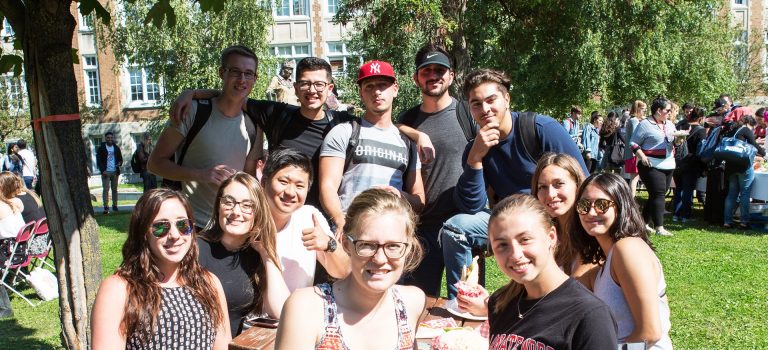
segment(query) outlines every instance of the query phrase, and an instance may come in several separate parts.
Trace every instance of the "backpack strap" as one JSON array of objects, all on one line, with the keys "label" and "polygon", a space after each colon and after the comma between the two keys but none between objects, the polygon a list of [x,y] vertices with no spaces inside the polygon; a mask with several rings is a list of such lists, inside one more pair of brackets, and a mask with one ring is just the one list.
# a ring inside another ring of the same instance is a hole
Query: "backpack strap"
[{"label": "backpack strap", "polygon": [[211,114],[212,108],[212,104],[210,99],[205,100],[198,100],[197,108],[194,121],[185,138],[184,143],[181,149],[176,164],[182,165],[185,156],[190,144],[208,120]]},{"label": "backpack strap", "polygon": [[352,157],[359,143],[359,140],[361,125],[360,121],[356,118],[354,118],[348,121],[352,126],[352,132],[346,149],[344,169],[346,171],[351,163]]},{"label": "backpack strap", "polygon": [[467,141],[472,141],[476,137],[478,126],[471,114],[470,108],[468,102],[462,98],[457,101],[456,112],[458,121]]},{"label": "backpack strap", "polygon": [[520,129],[520,134],[524,148],[528,157],[536,163],[542,155],[542,150],[538,133],[536,129],[535,124],[537,113],[528,111],[530,112],[519,112],[517,125]]}]

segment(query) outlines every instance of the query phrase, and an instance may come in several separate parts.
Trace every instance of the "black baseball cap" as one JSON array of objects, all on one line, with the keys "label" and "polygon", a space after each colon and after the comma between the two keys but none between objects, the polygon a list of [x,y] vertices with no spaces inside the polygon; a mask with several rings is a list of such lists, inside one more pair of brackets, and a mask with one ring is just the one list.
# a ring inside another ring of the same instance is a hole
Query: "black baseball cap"
[{"label": "black baseball cap", "polygon": [[722,98],[715,99],[712,111],[716,111],[719,108],[726,106],[728,103],[726,99]]},{"label": "black baseball cap", "polygon": [[452,69],[449,57],[443,53],[439,51],[432,51],[425,54],[422,59],[417,62],[417,71],[427,65],[431,64],[435,64],[443,66],[449,69]]}]

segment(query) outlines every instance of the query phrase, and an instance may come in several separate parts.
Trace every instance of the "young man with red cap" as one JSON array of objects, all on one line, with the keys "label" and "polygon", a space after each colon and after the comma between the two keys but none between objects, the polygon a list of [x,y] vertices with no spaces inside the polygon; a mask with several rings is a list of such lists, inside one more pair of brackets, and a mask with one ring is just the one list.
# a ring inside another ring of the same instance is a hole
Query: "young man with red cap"
[{"label": "young man with red cap", "polygon": [[355,125],[351,123],[337,125],[326,136],[321,149],[319,174],[321,203],[336,227],[337,240],[345,221],[344,213],[355,196],[368,188],[377,187],[384,188],[408,200],[416,212],[420,211],[424,204],[424,193],[416,147],[405,135],[401,134],[392,122],[392,105],[399,88],[392,66],[388,62],[374,60],[365,63],[360,67],[357,81],[361,98],[366,110],[358,127],[357,144],[351,155],[351,159],[347,160],[347,148],[350,141],[355,135]]}]

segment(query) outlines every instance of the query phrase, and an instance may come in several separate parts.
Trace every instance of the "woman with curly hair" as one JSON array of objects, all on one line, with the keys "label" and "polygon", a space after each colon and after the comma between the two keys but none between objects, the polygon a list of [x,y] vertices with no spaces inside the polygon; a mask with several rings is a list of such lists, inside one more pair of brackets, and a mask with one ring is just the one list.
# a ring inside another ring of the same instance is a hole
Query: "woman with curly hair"
[{"label": "woman with curly hair", "polygon": [[267,315],[272,318],[279,318],[281,309],[289,294],[288,289],[282,275],[276,251],[276,228],[271,216],[265,194],[256,178],[244,172],[237,172],[221,184],[214,202],[214,209],[211,220],[203,230],[198,241],[200,251],[199,258],[200,264],[209,270],[221,280],[226,298],[232,338],[242,331],[242,322],[248,315],[257,316]]},{"label": "woman with curly hair", "polygon": [[573,245],[584,259],[584,263],[601,264],[593,285],[593,293],[610,307],[618,326],[618,341],[624,343],[644,342],[647,349],[673,349],[669,336],[670,324],[670,311],[666,296],[666,285],[661,264],[647,236],[643,221],[635,201],[625,180],[614,174],[595,174],[586,179],[580,187],[576,210],[579,216],[573,219]]},{"label": "woman with curly hair", "polygon": [[223,290],[218,278],[200,266],[197,261],[198,251],[194,233],[194,218],[187,198],[181,193],[167,189],[155,189],[144,194],[137,203],[133,211],[128,230],[128,236],[122,248],[123,261],[116,272],[101,283],[92,312],[92,345],[94,349],[226,349],[231,339]]}]

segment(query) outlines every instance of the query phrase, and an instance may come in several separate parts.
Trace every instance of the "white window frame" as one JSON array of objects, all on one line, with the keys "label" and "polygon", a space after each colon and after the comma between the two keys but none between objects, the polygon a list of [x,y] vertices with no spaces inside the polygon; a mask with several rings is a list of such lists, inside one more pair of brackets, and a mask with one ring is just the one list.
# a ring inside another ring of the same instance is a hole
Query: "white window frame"
[{"label": "white window frame", "polygon": [[4,75],[0,75],[1,80],[0,82],[0,86],[6,92],[9,99],[9,104],[6,106],[9,111],[20,112],[25,110],[27,106],[24,77],[23,75],[14,78],[12,72]]},{"label": "white window frame", "polygon": [[99,174],[100,172],[97,161],[97,154],[99,146],[104,142],[104,135],[102,134],[100,135],[90,135],[89,139],[92,148],[91,157],[92,174]]},{"label": "white window frame", "polygon": [[[86,105],[92,107],[97,107],[102,105],[102,102],[100,88],[100,77],[98,67],[98,59],[96,55],[83,55],[83,65],[82,63],[84,78],[84,83],[86,98]],[[94,74],[95,78],[95,86],[92,85],[92,80],[90,74]],[[93,59],[93,63],[89,63],[89,59]],[[95,96],[92,95],[95,91]]]},{"label": "white window frame", "polygon": [[[340,6],[340,0],[326,0],[324,8],[325,8],[325,12],[328,17],[332,17],[337,14]],[[331,8],[331,2],[333,2],[335,7],[335,9],[332,13]]]},{"label": "white window frame", "polygon": [[15,34],[8,20],[4,18],[3,23],[2,32],[0,36],[14,36]]},{"label": "white window frame", "polygon": [[[332,73],[334,77],[343,76],[349,64],[348,60],[351,58],[358,58],[362,63],[362,58],[358,55],[354,53],[348,51],[345,41],[333,41],[331,42],[326,42],[326,59],[329,63],[333,60],[337,60],[339,59],[343,60],[343,65],[341,70],[336,69]],[[342,49],[339,53],[339,51],[331,52],[331,45],[337,45],[340,44]]]},{"label": "white window frame", "polygon": [[[156,107],[160,105],[163,93],[162,85],[160,81],[154,82],[150,80],[149,71],[147,68],[134,65],[126,67],[125,74],[127,84],[125,84],[127,101],[128,101],[126,108],[139,108]],[[132,72],[138,72],[140,81],[138,83],[141,87],[139,99],[134,99],[133,85],[137,85],[132,80]],[[157,98],[153,99],[150,96],[149,87],[154,85],[156,86]]]},{"label": "white window frame", "polygon": [[93,27],[95,23],[95,13],[93,12],[86,16],[82,15],[78,9],[78,30],[81,32],[92,32],[94,28]]},{"label": "white window frame", "polygon": [[[273,16],[281,19],[292,18],[310,18],[311,6],[310,0],[272,0],[272,9]],[[295,2],[302,2],[304,5],[304,14],[294,14],[295,8]],[[278,12],[278,2],[280,2],[281,7],[280,5],[279,9],[288,9],[288,14],[284,15]],[[285,5],[289,5],[286,7]]]},{"label": "white window frame", "polygon": [[[303,58],[311,56],[312,50],[312,43],[300,43],[298,44],[280,44],[272,45],[269,50],[272,55],[279,58],[278,62],[275,67],[275,74],[279,74],[282,63],[286,60],[290,60],[291,59],[297,62]],[[297,48],[306,48],[307,52],[305,53],[297,53]],[[280,49],[285,49],[289,48],[290,53],[280,53]]]},{"label": "white window frame", "polygon": [[748,7],[749,5],[748,0],[742,0],[740,1],[744,2],[740,4],[736,2],[741,0],[733,0],[731,2],[732,7]]}]

